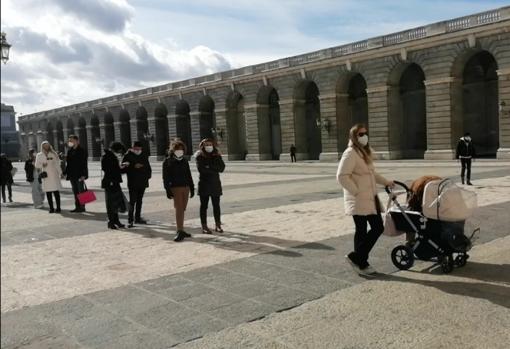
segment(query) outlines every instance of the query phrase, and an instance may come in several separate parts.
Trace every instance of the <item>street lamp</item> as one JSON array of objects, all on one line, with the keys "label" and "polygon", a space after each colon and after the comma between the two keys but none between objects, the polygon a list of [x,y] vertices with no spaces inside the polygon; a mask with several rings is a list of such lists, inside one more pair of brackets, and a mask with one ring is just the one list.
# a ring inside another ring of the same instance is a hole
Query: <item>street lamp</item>
[{"label": "street lamp", "polygon": [[212,128],[211,129],[211,133],[213,134],[213,138],[217,138],[215,137],[218,136],[223,140],[223,129],[219,128],[220,129]]},{"label": "street lamp", "polygon": [[316,124],[319,129],[322,127],[325,130],[329,133],[330,131],[330,124],[329,119],[322,120],[318,118],[316,120]]},{"label": "street lamp", "polygon": [[149,132],[150,133],[144,133],[144,139],[147,141],[151,141],[153,144],[155,140],[154,135]]},{"label": "street lamp", "polygon": [[5,65],[8,60],[9,60],[9,53],[11,45],[7,42],[6,37],[6,33],[2,32],[0,33],[1,37],[0,41],[1,45],[1,59]]}]

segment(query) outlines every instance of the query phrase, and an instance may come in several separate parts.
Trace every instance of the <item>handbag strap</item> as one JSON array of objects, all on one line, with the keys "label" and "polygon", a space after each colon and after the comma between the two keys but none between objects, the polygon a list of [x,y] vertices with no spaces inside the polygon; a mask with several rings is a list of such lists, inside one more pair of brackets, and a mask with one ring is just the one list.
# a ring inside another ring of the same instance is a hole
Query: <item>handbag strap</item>
[{"label": "handbag strap", "polygon": [[83,184],[84,191],[88,191],[85,180],[84,179]]}]

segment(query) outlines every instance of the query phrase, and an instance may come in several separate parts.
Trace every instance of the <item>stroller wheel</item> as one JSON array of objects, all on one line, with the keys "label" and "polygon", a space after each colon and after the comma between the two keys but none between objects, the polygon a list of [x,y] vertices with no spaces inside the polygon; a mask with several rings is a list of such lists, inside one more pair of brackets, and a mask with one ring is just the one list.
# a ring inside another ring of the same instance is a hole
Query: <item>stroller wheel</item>
[{"label": "stroller wheel", "polygon": [[392,250],[391,254],[391,258],[393,263],[398,269],[402,270],[406,270],[412,267],[414,263],[414,258],[413,251],[408,247],[403,245],[399,245]]},{"label": "stroller wheel", "polygon": [[444,273],[449,273],[453,270],[454,264],[453,256],[450,254],[451,255],[446,255],[442,257],[441,262],[441,268]]},{"label": "stroller wheel", "polygon": [[454,261],[454,265],[457,267],[461,267],[465,266],[469,257],[467,254],[462,253],[457,255]]}]

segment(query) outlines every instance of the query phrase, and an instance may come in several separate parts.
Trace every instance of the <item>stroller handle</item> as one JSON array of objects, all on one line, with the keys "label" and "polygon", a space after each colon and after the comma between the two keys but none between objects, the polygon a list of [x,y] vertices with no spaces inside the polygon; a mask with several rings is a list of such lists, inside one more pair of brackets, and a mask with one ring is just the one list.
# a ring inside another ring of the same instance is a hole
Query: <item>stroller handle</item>
[{"label": "stroller handle", "polygon": [[[394,181],[395,184],[400,186],[404,188],[406,191],[407,194],[408,192],[409,194],[410,190],[405,183],[398,181]],[[385,186],[385,191],[389,194],[391,193],[391,189],[387,186]]]}]

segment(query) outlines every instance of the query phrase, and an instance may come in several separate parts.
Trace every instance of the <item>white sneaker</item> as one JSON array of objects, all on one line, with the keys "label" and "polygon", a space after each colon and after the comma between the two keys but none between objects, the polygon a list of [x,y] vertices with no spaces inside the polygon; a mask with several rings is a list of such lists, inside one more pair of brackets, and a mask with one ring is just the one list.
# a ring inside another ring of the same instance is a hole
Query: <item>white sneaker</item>
[{"label": "white sneaker", "polygon": [[363,275],[367,275],[367,276],[376,274],[378,272],[370,265],[365,268],[360,270],[360,274]]},{"label": "white sneaker", "polygon": [[348,255],[345,255],[345,258],[346,260],[350,265],[356,273],[360,274],[361,272],[361,270],[358,265],[353,262],[349,257]]}]

